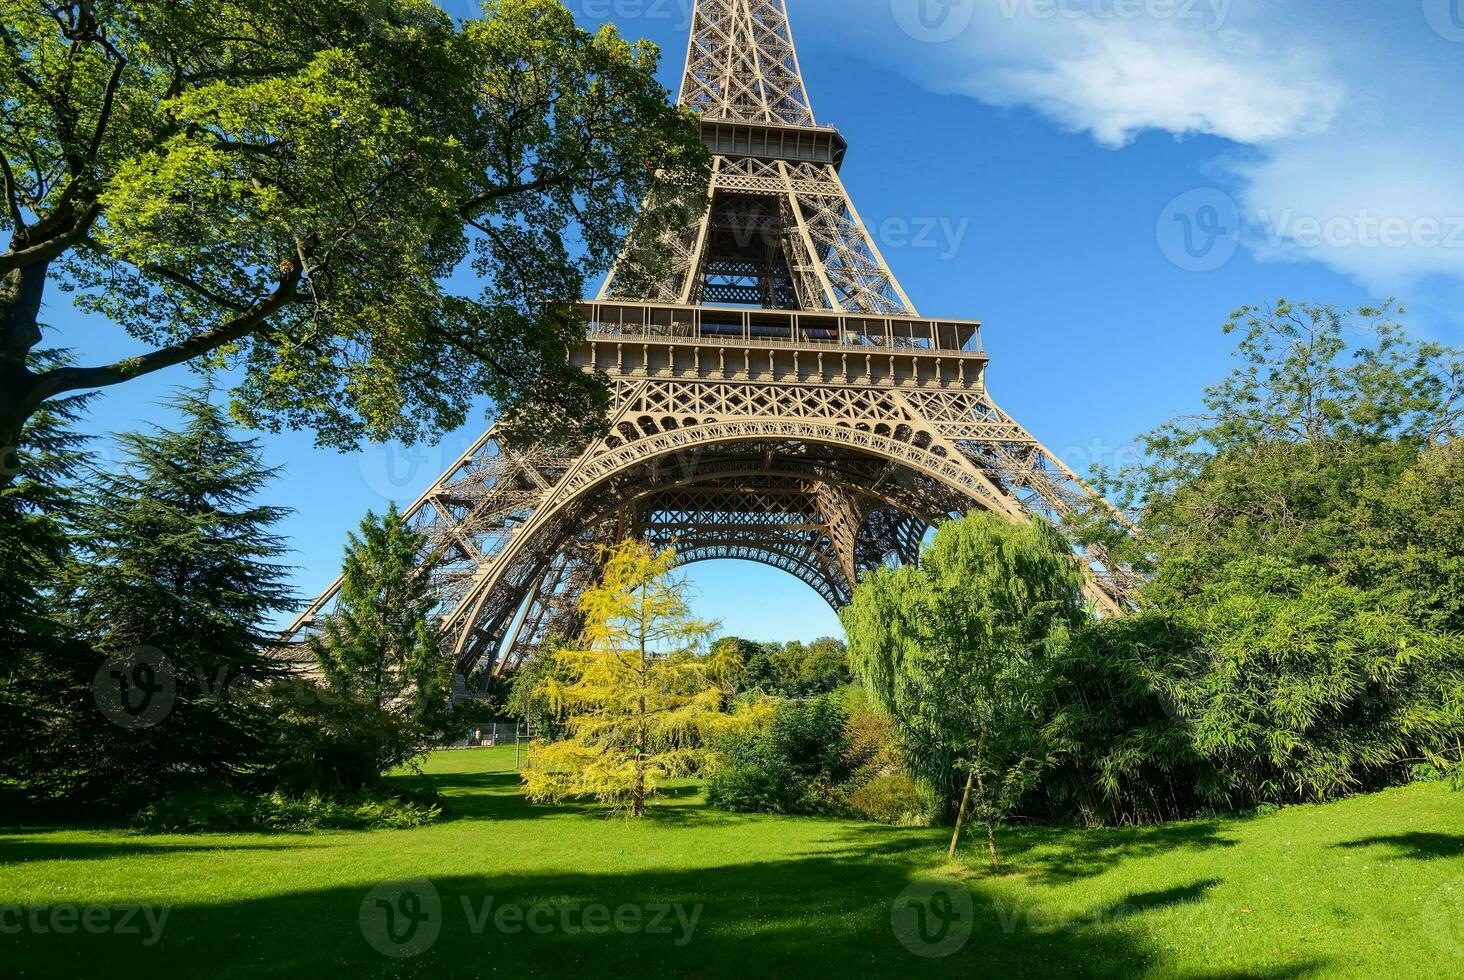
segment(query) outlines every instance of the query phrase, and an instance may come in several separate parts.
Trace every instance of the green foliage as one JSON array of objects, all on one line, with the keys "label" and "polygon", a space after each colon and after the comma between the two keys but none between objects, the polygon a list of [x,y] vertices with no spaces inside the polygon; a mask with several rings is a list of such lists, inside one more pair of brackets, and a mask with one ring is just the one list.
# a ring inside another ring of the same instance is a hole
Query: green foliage
[{"label": "green foliage", "polygon": [[258,782],[295,794],[318,792],[332,796],[379,788],[386,773],[417,761],[429,741],[429,734],[398,710],[309,680],[297,678],[269,684],[251,695],[271,720],[268,742],[261,753]]},{"label": "green foliage", "polygon": [[362,701],[401,717],[404,724],[415,726],[423,738],[446,730],[451,697],[452,667],[433,616],[437,602],[431,579],[440,559],[427,546],[426,536],[410,527],[393,504],[381,518],[369,512],[360,525],[360,533],[349,535],[339,596],[332,613],[322,619],[320,633],[307,641],[329,685],[343,698]]},{"label": "green foliage", "polygon": [[1037,521],[1015,526],[994,515],[977,514],[941,527],[915,567],[878,570],[863,581],[842,616],[849,639],[850,660],[857,677],[897,721],[915,773],[935,789],[942,817],[952,815],[969,775],[982,777],[977,809],[990,826],[1011,812],[1046,763],[1040,734],[1046,670],[1072,630],[1082,624],[1082,574],[1065,541],[1053,528]]},{"label": "green foliage", "polygon": [[707,781],[708,803],[727,811],[796,814],[838,813],[847,811],[846,792],[866,761],[856,754],[848,730],[848,716],[839,698],[827,694],[804,702],[779,702],[769,722],[756,728],[732,733],[716,744],[718,760]]},{"label": "green foliage", "polygon": [[[0,486],[0,784],[9,779],[27,783],[45,771],[34,754],[51,744],[50,723],[64,704],[84,703],[90,694],[82,662],[86,655],[55,617],[58,590],[71,558],[75,521],[84,499],[75,482],[84,470],[85,438],[72,431],[91,396],[74,396],[49,403],[28,420],[23,448],[0,459],[0,468],[8,469],[14,478]],[[38,354],[34,358],[40,367],[66,364],[64,354]]]},{"label": "green foliage", "polygon": [[1393,596],[1416,624],[1433,632],[1464,635],[1464,442],[1455,441],[1427,449],[1412,467],[1390,484],[1377,479],[1363,489],[1351,526],[1351,539],[1334,557],[1345,580],[1361,587]]},{"label": "green foliage", "polygon": [[1154,572],[1141,598],[1153,615],[1087,630],[1070,652],[1051,730],[1070,789],[1047,780],[1042,807],[1075,807],[1090,821],[1162,819],[1207,807],[1240,808],[1325,798],[1405,780],[1416,762],[1450,770],[1464,762],[1460,583],[1464,567],[1464,474],[1458,446],[1464,355],[1452,348],[1409,340],[1392,306],[1350,312],[1283,302],[1269,308],[1242,308],[1226,329],[1241,332],[1235,371],[1205,392],[1206,414],[1173,422],[1142,439],[1148,459],[1107,486],[1136,508],[1143,534],[1122,544],[1127,560]]},{"label": "green foliage", "polygon": [[441,806],[433,799],[411,799],[398,796],[355,795],[332,798],[315,793],[293,796],[278,791],[252,796],[223,786],[171,794],[148,805],[137,814],[133,822],[140,830],[157,833],[226,832],[303,832],[317,830],[404,830],[435,823],[442,815]]},{"label": "green foliage", "polygon": [[578,645],[556,651],[557,668],[546,672],[543,688],[553,709],[562,714],[567,737],[554,742],[534,742],[523,778],[530,798],[539,801],[588,796],[634,817],[645,816],[647,802],[662,781],[698,772],[706,760],[706,740],[752,716],[750,712],[727,713],[732,680],[741,665],[724,651],[704,656],[701,651],[716,625],[696,618],[687,604],[687,580],[674,574],[676,555],[672,549],[657,553],[640,541],[632,540],[607,550],[600,582],[581,597],[586,623]]},{"label": "green foliage", "polygon": [[1186,616],[1198,634],[1197,662],[1175,679],[1177,710],[1188,720],[1195,748],[1215,769],[1199,790],[1214,803],[1234,806],[1262,802],[1314,802],[1403,780],[1418,755],[1431,756],[1452,749],[1461,731],[1459,713],[1448,701],[1464,688],[1464,666],[1455,640],[1420,631],[1408,618],[1380,608],[1375,596],[1330,581],[1319,571],[1276,558],[1258,558],[1226,566],[1222,577],[1198,596]]},{"label": "green foliage", "polygon": [[[118,472],[93,474],[91,492],[75,519],[77,552],[64,575],[67,630],[89,649],[72,663],[73,684],[63,690],[51,716],[46,743],[29,747],[30,785],[41,794],[112,800],[145,799],[172,785],[210,776],[224,777],[253,771],[271,722],[241,690],[281,675],[284,668],[261,649],[273,639],[265,624],[293,603],[279,559],[287,549],[270,528],[284,511],[253,502],[275,473],[262,463],[257,443],[233,438],[222,411],[198,394],[182,394],[170,403],[183,420],[181,429],[118,436],[123,462]],[[164,718],[151,727],[122,728],[99,715],[76,680],[90,681],[108,658],[131,658],[140,650],[153,651],[176,691]]]},{"label": "green foliage", "polygon": [[867,820],[902,827],[928,826],[937,807],[934,799],[926,787],[906,773],[896,772],[878,775],[859,785],[848,795],[847,802],[851,811]]},{"label": "green foliage", "polygon": [[1196,632],[1185,624],[1161,613],[1145,612],[1126,617],[1091,622],[1075,633],[1071,642],[1049,662],[1042,735],[1051,764],[1023,807],[1034,816],[1064,820],[1076,817],[1088,826],[1156,823],[1191,816],[1204,807],[1196,787],[1208,768],[1194,744],[1190,727],[1178,714],[1173,688],[1179,679],[1201,668],[1194,652],[1200,641]]},{"label": "green foliage", "polygon": [[563,646],[561,641],[551,637],[542,647],[525,658],[513,674],[510,691],[505,707],[506,713],[516,720],[526,723],[532,738],[554,741],[563,737],[566,730],[562,716],[551,700],[550,691],[555,684],[561,685],[573,681],[566,664],[559,659],[558,652]]},{"label": "green foliage", "polygon": [[[605,395],[597,379],[570,366],[566,353],[584,327],[570,309],[589,279],[608,269],[634,219],[643,233],[625,274],[655,275],[663,229],[683,227],[706,193],[707,153],[690,114],[668,104],[653,45],[627,42],[610,27],[586,33],[557,0],[487,0],[481,18],[456,20],[429,0],[326,0],[301,6],[262,0],[0,1],[0,76],[6,79],[0,151],[5,166],[0,226],[10,240],[0,259],[0,446],[15,447],[22,424],[41,402],[58,394],[113,384],[186,361],[239,370],[233,413],[254,426],[311,426],[324,446],[353,447],[361,438],[413,440],[458,426],[481,395],[538,435],[569,437],[600,425]],[[37,318],[48,288],[71,294],[80,308],[108,319],[147,351],[112,364],[31,370],[25,360],[44,335]],[[465,296],[449,288],[463,265],[479,289]]]},{"label": "green foliage", "polygon": [[850,681],[846,647],[842,640],[826,637],[820,638],[807,645],[799,641],[791,641],[784,644],[758,642],[731,636],[718,639],[711,648],[738,658],[744,664],[735,681],[738,692],[758,691],[790,697],[806,697],[830,692]]},{"label": "green foliage", "polygon": [[1148,599],[1159,604],[1198,593],[1227,562],[1266,554],[1329,567],[1352,546],[1368,500],[1414,465],[1421,450],[1456,437],[1464,414],[1464,354],[1452,348],[1409,340],[1393,306],[1353,311],[1281,301],[1270,308],[1248,307],[1238,310],[1225,330],[1242,333],[1235,357],[1240,362],[1227,379],[1204,390],[1205,414],[1173,421],[1140,439],[1147,458],[1142,465],[1100,480],[1103,489],[1136,511],[1144,534],[1124,544],[1127,559],[1157,572]]}]

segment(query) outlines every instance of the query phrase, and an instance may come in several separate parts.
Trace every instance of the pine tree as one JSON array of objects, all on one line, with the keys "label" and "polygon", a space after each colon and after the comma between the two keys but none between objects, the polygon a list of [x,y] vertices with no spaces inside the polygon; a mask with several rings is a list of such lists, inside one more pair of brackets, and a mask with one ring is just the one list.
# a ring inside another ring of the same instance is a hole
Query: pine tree
[{"label": "pine tree", "polygon": [[432,581],[437,562],[423,535],[408,525],[394,505],[381,518],[369,512],[360,525],[360,533],[349,535],[339,599],[331,615],[323,619],[321,633],[308,641],[326,680],[338,694],[369,703],[421,728],[424,735],[440,733],[446,726],[451,690],[452,666],[444,653],[434,614],[437,603]]},{"label": "pine tree", "polygon": [[285,667],[267,651],[274,638],[266,628],[273,614],[293,606],[284,567],[275,561],[287,551],[284,541],[270,530],[287,512],[254,501],[278,471],[264,465],[257,441],[236,439],[224,412],[209,401],[206,393],[184,392],[167,403],[182,419],[181,427],[118,436],[123,463],[116,472],[95,474],[93,492],[78,520],[79,558],[73,571],[68,606],[70,625],[93,649],[92,671],[119,659],[134,667],[140,655],[157,683],[172,685],[163,715],[142,725],[124,728],[93,713],[67,719],[77,759],[56,773],[64,791],[121,800],[148,798],[186,779],[243,774],[254,768],[269,734],[270,721],[243,689],[282,675]]},{"label": "pine tree", "polygon": [[[40,769],[38,752],[48,744],[50,721],[69,704],[82,711],[90,694],[75,643],[54,616],[55,592],[72,553],[72,524],[82,503],[77,480],[84,464],[86,438],[73,430],[91,396],[83,395],[49,402],[27,422],[20,447],[0,447],[0,465],[13,479],[0,490],[0,779],[28,786]],[[34,357],[36,370],[68,363],[64,353],[48,352]]]},{"label": "pine tree", "polygon": [[571,678],[567,683],[552,675],[545,682],[552,703],[564,713],[568,739],[534,745],[524,777],[529,797],[542,801],[587,796],[626,810],[631,817],[642,817],[659,781],[693,773],[705,759],[704,736],[734,723],[724,709],[741,658],[723,655],[699,656],[716,625],[694,617],[687,604],[687,583],[673,574],[677,556],[671,549],[658,554],[637,541],[609,550],[601,583],[585,593],[580,604],[588,619],[578,646],[558,650],[558,661]]}]

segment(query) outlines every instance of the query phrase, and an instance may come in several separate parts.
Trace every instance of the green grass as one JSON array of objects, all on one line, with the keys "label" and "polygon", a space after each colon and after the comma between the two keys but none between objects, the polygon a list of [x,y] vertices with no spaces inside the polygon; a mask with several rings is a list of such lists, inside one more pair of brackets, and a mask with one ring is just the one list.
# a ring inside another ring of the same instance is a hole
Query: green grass
[{"label": "green grass", "polygon": [[[973,841],[962,865],[945,866],[944,831],[896,829],[834,820],[732,816],[705,809],[696,786],[677,786],[649,820],[632,824],[576,806],[532,807],[518,793],[511,749],[439,753],[428,764],[429,777],[452,802],[452,819],[419,830],[299,835],[138,836],[115,828],[8,827],[0,835],[0,904],[26,908],[19,932],[0,932],[0,976],[404,976],[440,978],[492,975],[863,977],[868,976],[1464,976],[1464,798],[1439,785],[1418,785],[1322,807],[1300,807],[1250,819],[1202,821],[1159,828],[1103,831],[1032,829],[1005,833],[1009,873],[989,876]],[[902,947],[891,927],[891,905],[913,880],[952,873],[963,878],[972,898],[973,933],[962,949],[943,959],[919,958]],[[440,935],[428,951],[409,959],[386,958],[367,944],[359,917],[369,890],[386,881],[430,878],[441,901]],[[146,947],[150,927],[139,914],[136,935],[37,932],[58,911],[139,904],[170,909],[158,943]],[[674,914],[665,918],[666,933],[635,932],[631,909],[653,918],[661,905],[700,911],[689,941]],[[490,917],[503,905],[544,908],[536,922],[548,932],[499,933]],[[621,916],[626,932],[569,933],[594,905]],[[463,902],[476,912],[492,897],[489,923],[476,933]],[[18,924],[12,911],[0,915],[0,930]]]}]

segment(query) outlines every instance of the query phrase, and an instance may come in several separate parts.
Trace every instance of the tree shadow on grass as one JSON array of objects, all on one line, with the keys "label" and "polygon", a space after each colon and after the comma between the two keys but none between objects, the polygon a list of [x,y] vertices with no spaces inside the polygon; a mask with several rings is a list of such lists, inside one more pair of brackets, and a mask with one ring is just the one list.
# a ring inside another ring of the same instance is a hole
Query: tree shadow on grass
[{"label": "tree shadow on grass", "polygon": [[[904,859],[894,852],[813,857],[692,869],[655,867],[626,874],[559,872],[469,875],[441,878],[413,890],[411,901],[363,887],[336,887],[249,900],[175,906],[160,943],[145,949],[139,937],[77,934],[63,937],[25,932],[10,939],[10,967],[23,974],[55,975],[106,962],[109,977],[344,975],[448,978],[482,976],[707,977],[1075,977],[1131,977],[1164,964],[1142,934],[1143,912],[1183,896],[1148,896],[1149,906],[1121,920],[1047,931],[1011,927],[992,894],[978,884],[953,905],[921,904],[932,916],[897,936],[891,918],[897,902],[910,903],[909,885],[923,876],[922,862]],[[1246,976],[1283,978],[1310,973],[1318,964],[1299,964]],[[382,954],[409,952],[418,940],[427,947],[410,959]]]},{"label": "tree shadow on grass", "polygon": [[261,851],[295,849],[302,845],[272,844],[240,844],[232,841],[210,844],[206,835],[196,835],[197,844],[150,843],[147,839],[98,841],[52,840],[43,835],[0,836],[0,866],[47,861],[87,861],[137,857],[162,856],[183,853],[216,852],[222,850],[242,850]]},{"label": "tree shadow on grass", "polygon": [[1429,860],[1464,856],[1464,835],[1426,832],[1405,832],[1396,834],[1374,836],[1338,843],[1334,847],[1346,849],[1384,847],[1393,850],[1392,856],[1420,860]]},{"label": "tree shadow on grass", "polygon": [[1131,894],[1116,902],[1093,913],[1098,920],[1114,922],[1133,917],[1145,912],[1187,904],[1199,903],[1215,887],[1222,883],[1220,879],[1210,878],[1196,881],[1188,885]]},{"label": "tree shadow on grass", "polygon": [[[432,774],[425,777],[400,777],[402,790],[411,785],[428,785],[442,795],[447,820],[482,820],[503,821],[535,819],[558,815],[582,815],[615,817],[608,808],[592,800],[577,800],[549,803],[535,803],[523,796],[521,782],[517,773],[487,772],[471,774]],[[715,813],[693,805],[700,792],[698,785],[667,785],[658,790],[651,802],[649,816],[653,821],[668,823],[684,822],[691,814],[701,824],[715,818]]]},{"label": "tree shadow on grass", "polygon": [[1196,821],[1187,823],[1135,828],[1061,829],[1046,827],[1038,829],[1020,828],[999,832],[999,845],[1012,862],[1026,868],[1030,877],[1047,884],[1062,884],[1101,874],[1124,862],[1139,858],[1182,851],[1199,851],[1233,847],[1236,841],[1221,834],[1221,823],[1214,821]]}]

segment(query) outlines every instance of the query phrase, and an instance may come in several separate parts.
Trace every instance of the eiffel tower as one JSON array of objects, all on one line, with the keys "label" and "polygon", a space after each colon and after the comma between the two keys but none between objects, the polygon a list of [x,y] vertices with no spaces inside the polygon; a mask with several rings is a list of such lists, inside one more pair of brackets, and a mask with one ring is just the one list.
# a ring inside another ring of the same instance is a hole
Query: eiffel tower
[{"label": "eiffel tower", "polygon": [[[714,155],[709,207],[699,222],[662,242],[674,259],[659,282],[613,270],[597,297],[579,307],[588,327],[572,361],[607,378],[612,398],[608,434],[581,451],[546,447],[510,451],[490,429],[406,513],[447,560],[439,575],[442,619],[460,677],[505,671],[550,636],[579,632],[578,596],[596,579],[598,545],[634,537],[676,549],[681,564],[732,558],[764,563],[797,576],[836,609],[848,602],[861,574],[879,565],[913,562],[930,527],[978,508],[1018,520],[1058,519],[1095,496],[1086,484],[991,400],[979,322],[920,316],[886,263],[839,177],[847,145],[837,129],[817,123],[803,81],[784,0],[696,0],[680,103],[699,111],[702,137]],[[1089,598],[1106,613],[1121,610],[1134,582],[1093,550],[1079,556],[1090,570]],[[285,636],[298,641],[339,594],[339,579],[306,609]]]}]

